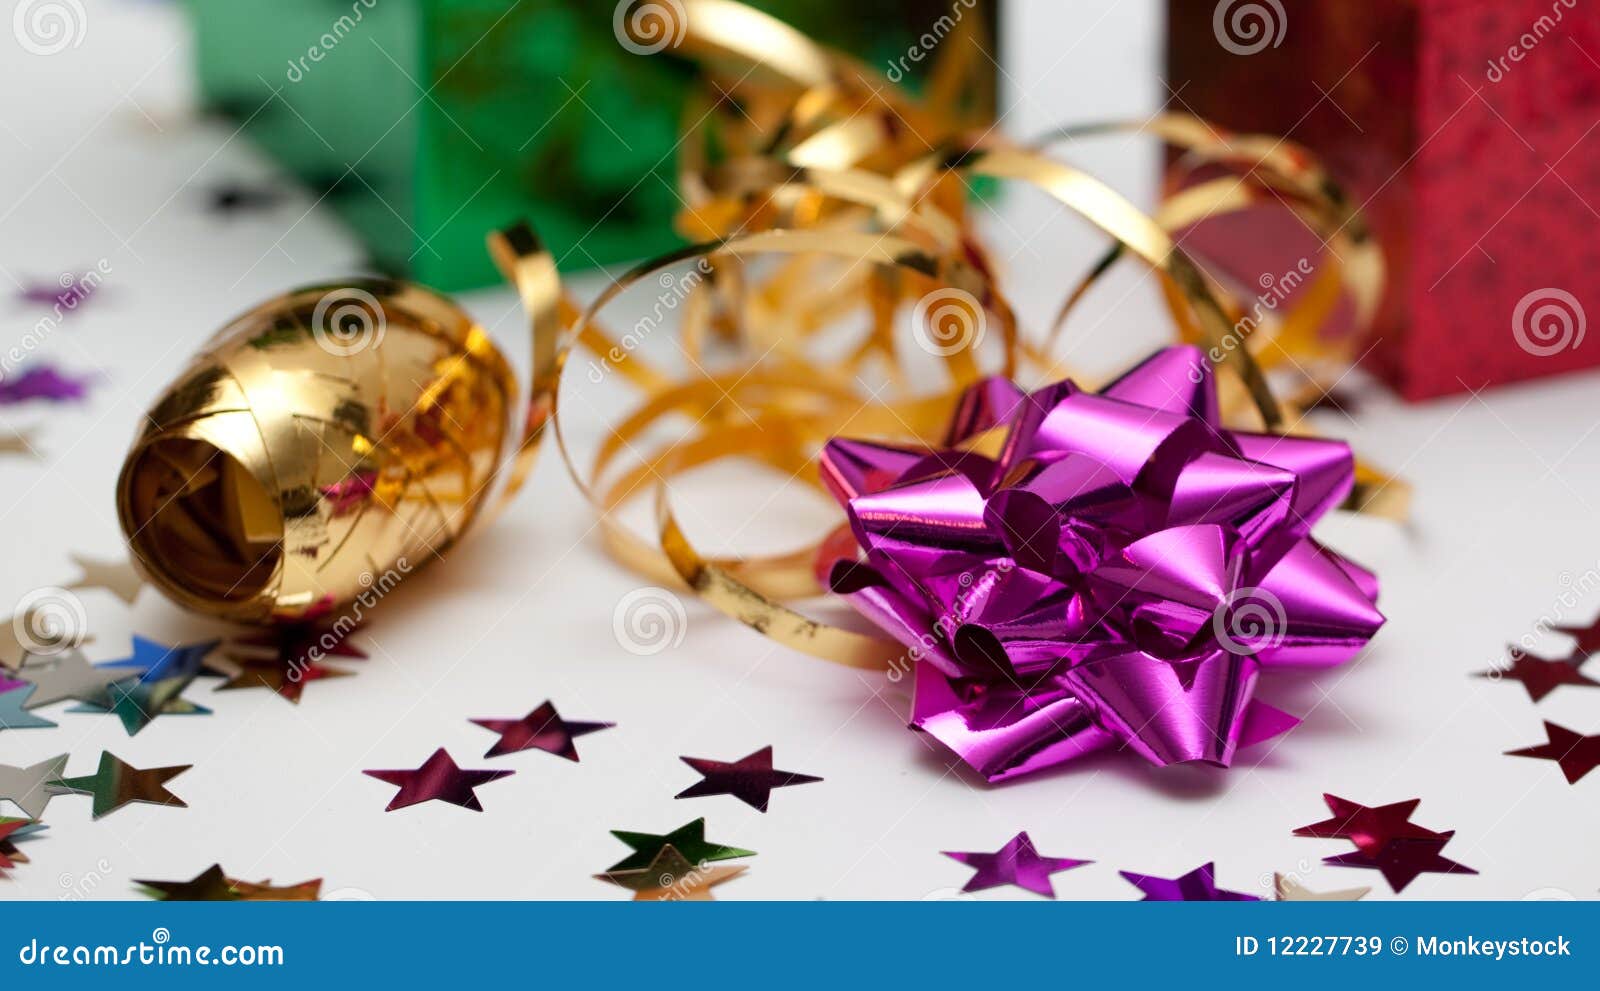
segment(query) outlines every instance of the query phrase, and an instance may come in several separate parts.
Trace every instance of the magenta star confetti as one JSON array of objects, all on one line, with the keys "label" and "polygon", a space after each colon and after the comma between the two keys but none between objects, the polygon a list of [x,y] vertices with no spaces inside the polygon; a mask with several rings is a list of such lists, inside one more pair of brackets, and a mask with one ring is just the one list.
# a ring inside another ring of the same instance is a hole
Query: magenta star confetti
[{"label": "magenta star confetti", "polygon": [[1495,680],[1520,681],[1532,701],[1538,702],[1562,685],[1600,687],[1600,683],[1581,673],[1580,668],[1588,658],[1588,654],[1580,649],[1567,658],[1557,659],[1540,658],[1512,646],[1510,668],[1478,672],[1475,676]]},{"label": "magenta star confetti", "polygon": [[471,722],[500,735],[500,739],[485,753],[484,757],[494,757],[530,749],[538,749],[577,762],[579,757],[574,741],[578,737],[614,727],[615,723],[567,721],[560,716],[551,701],[547,700],[520,719],[472,719]]},{"label": "magenta star confetti", "polygon": [[419,768],[412,770],[364,770],[364,774],[396,786],[400,789],[384,811],[391,811],[432,800],[447,802],[475,811],[484,811],[473,789],[479,786],[513,774],[511,770],[468,770],[460,768],[443,748],[439,748]]},{"label": "magenta star confetti", "polygon": [[1118,872],[1122,877],[1144,893],[1143,901],[1260,901],[1258,897],[1242,893],[1220,889],[1216,886],[1214,863],[1207,863],[1178,878],[1170,879],[1138,874],[1126,871]]},{"label": "magenta star confetti", "polygon": [[1545,720],[1544,726],[1547,737],[1546,743],[1506,752],[1510,756],[1529,757],[1556,761],[1569,784],[1574,784],[1600,765],[1600,735],[1586,736]]},{"label": "magenta star confetti", "polygon": [[1027,831],[1018,833],[999,850],[992,853],[943,851],[945,855],[973,868],[975,872],[962,890],[970,892],[1007,885],[1020,887],[1052,899],[1056,898],[1050,875],[1088,864],[1093,861],[1039,856]]},{"label": "magenta star confetti", "polygon": [[91,380],[91,376],[73,376],[63,372],[48,364],[36,363],[19,373],[7,374],[0,378],[0,406],[18,404],[34,400],[57,402],[77,401],[85,398]]},{"label": "magenta star confetti", "polygon": [[1453,829],[1429,839],[1400,839],[1389,843],[1373,854],[1359,850],[1346,854],[1324,858],[1324,863],[1334,866],[1377,869],[1395,892],[1399,893],[1423,873],[1453,873],[1476,875],[1476,870],[1442,856],[1440,852],[1454,835]]},{"label": "magenta star confetti", "polygon": [[53,282],[36,282],[23,286],[17,297],[25,304],[55,309],[63,313],[75,310],[90,298],[98,289],[100,281],[93,272],[81,275],[71,272],[64,272]]},{"label": "magenta star confetti", "polygon": [[679,758],[700,773],[704,779],[674,796],[679,799],[724,794],[734,796],[762,813],[767,812],[771,789],[820,781],[820,777],[773,769],[773,749],[770,745],[732,763],[683,756]]},{"label": "magenta star confetti", "polygon": [[1330,818],[1295,829],[1293,835],[1305,837],[1350,839],[1362,852],[1371,855],[1397,840],[1432,840],[1444,835],[1412,822],[1410,818],[1420,803],[1420,798],[1377,807],[1368,807],[1328,793],[1323,798],[1332,814]]}]

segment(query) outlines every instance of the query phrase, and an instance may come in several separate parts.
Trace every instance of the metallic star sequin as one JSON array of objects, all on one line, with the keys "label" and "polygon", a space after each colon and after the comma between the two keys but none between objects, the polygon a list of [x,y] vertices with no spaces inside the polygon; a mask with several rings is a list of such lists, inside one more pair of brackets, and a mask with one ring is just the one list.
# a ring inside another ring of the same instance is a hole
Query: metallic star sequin
[{"label": "metallic star sequin", "polygon": [[1013,884],[1051,899],[1055,897],[1050,875],[1085,865],[1092,861],[1039,856],[1029,835],[1024,831],[1017,834],[999,850],[992,853],[944,851],[945,855],[973,868],[975,872],[962,890],[969,892]]},{"label": "metallic star sequin", "polygon": [[132,564],[125,559],[105,560],[74,554],[71,558],[83,574],[66,588],[71,589],[106,589],[129,605],[133,605],[145,583]]},{"label": "metallic star sequin", "polygon": [[20,808],[29,818],[39,819],[53,795],[48,786],[49,782],[59,779],[64,772],[68,759],[68,754],[62,754],[27,767],[0,766],[0,800],[9,800]]},{"label": "metallic star sequin", "polygon": [[232,882],[225,874],[220,865],[214,864],[189,881],[167,881],[135,879],[133,883],[145,889],[147,893],[159,900],[176,901],[239,901],[240,897]]},{"label": "metallic star sequin", "polygon": [[748,867],[715,867],[692,863],[673,847],[669,845],[662,848],[646,867],[636,870],[614,870],[595,875],[596,879],[622,887],[633,892],[635,901],[712,901],[712,889],[744,873]]},{"label": "metallic star sequin", "polygon": [[1175,879],[1162,878],[1121,871],[1120,875],[1144,893],[1144,901],[1259,901],[1258,897],[1242,893],[1220,889],[1215,884],[1214,863],[1207,863]]},{"label": "metallic star sequin", "polygon": [[1580,734],[1554,723],[1545,720],[1544,726],[1547,737],[1546,743],[1507,752],[1507,755],[1553,760],[1557,763],[1569,784],[1574,784],[1600,765],[1600,735],[1588,736]]},{"label": "metallic star sequin", "polygon": [[444,749],[440,747],[419,768],[412,770],[364,770],[364,774],[399,787],[399,791],[384,810],[390,811],[432,800],[442,801],[475,811],[484,811],[473,789],[479,786],[510,775],[511,770],[466,770],[459,767]]},{"label": "metallic star sequin", "polygon": [[26,705],[31,709],[69,699],[105,708],[112,705],[109,690],[111,685],[140,677],[138,670],[92,666],[78,649],[71,649],[54,656],[30,656],[17,675],[37,687],[38,691]]},{"label": "metallic star sequin", "polygon": [[1322,892],[1313,891],[1305,887],[1292,877],[1274,873],[1274,887],[1277,901],[1359,901],[1372,891],[1370,887],[1362,887]]},{"label": "metallic star sequin", "polygon": [[36,692],[35,686],[27,685],[0,693],[0,730],[11,730],[33,728],[49,728],[57,724],[24,710],[32,708],[31,698]]},{"label": "metallic star sequin", "polygon": [[612,872],[646,869],[665,847],[672,847],[693,864],[755,856],[754,851],[707,842],[705,838],[705,818],[700,818],[686,824],[667,834],[661,835],[636,832],[613,830],[612,835],[631,848],[634,853],[608,868]]},{"label": "metallic star sequin", "polygon": [[1495,680],[1520,681],[1532,701],[1538,702],[1562,685],[1600,687],[1600,683],[1581,673],[1580,668],[1588,658],[1587,652],[1579,651],[1567,658],[1551,659],[1536,657],[1513,646],[1511,650],[1511,663],[1508,668],[1477,672],[1475,676]]},{"label": "metallic star sequin", "polygon": [[114,684],[108,688],[109,706],[99,705],[80,707],[74,711],[108,711],[118,716],[129,736],[137,734],[159,715],[209,714],[210,710],[180,696],[201,671],[206,657],[217,645],[217,641],[170,647],[135,635],[132,657],[102,665],[108,668],[137,668],[145,671],[137,680]]},{"label": "metallic star sequin", "polygon": [[1293,835],[1305,837],[1350,839],[1362,853],[1374,854],[1393,841],[1403,839],[1432,840],[1444,835],[1409,821],[1421,801],[1417,799],[1376,807],[1369,807],[1329,794],[1324,794],[1324,800],[1333,814],[1330,818],[1295,829]]},{"label": "metallic star sequin", "polygon": [[472,723],[498,734],[501,738],[485,753],[484,757],[494,757],[530,749],[538,749],[577,762],[579,757],[574,741],[577,737],[614,727],[615,723],[566,721],[560,715],[549,700],[519,719],[471,719]]},{"label": "metallic star sequin", "polygon": [[192,764],[145,769],[133,768],[109,752],[102,752],[96,772],[91,775],[59,779],[49,782],[52,792],[86,794],[93,797],[92,817],[98,819],[131,803],[142,803],[187,808],[186,803],[170,792],[164,783],[190,769]]},{"label": "metallic star sequin", "polygon": [[819,777],[773,769],[773,747],[767,746],[737,761],[729,763],[700,758],[680,757],[683,761],[701,774],[704,779],[677,794],[677,799],[725,794],[735,797],[761,812],[767,812],[771,791],[776,788],[821,781]]},{"label": "metallic star sequin", "polygon": [[1374,853],[1368,853],[1360,850],[1342,855],[1324,858],[1324,863],[1335,866],[1377,869],[1397,894],[1423,873],[1437,873],[1478,874],[1476,870],[1442,856],[1440,852],[1453,836],[1455,831],[1448,831],[1429,839],[1404,839],[1392,841]]}]

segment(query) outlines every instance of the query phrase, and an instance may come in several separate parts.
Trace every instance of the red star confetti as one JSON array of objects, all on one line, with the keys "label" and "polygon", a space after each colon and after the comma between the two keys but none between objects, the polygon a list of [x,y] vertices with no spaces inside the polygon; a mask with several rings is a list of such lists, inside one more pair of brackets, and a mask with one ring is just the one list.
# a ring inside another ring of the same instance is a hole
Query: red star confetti
[{"label": "red star confetti", "polygon": [[1544,726],[1547,737],[1546,743],[1506,752],[1510,756],[1518,756],[1552,760],[1557,762],[1569,784],[1574,784],[1600,765],[1600,735],[1585,736],[1548,721],[1544,721]]},{"label": "red star confetti", "polygon": [[1476,875],[1476,870],[1442,856],[1440,852],[1453,836],[1455,831],[1448,831],[1430,839],[1409,839],[1395,840],[1374,853],[1360,851],[1324,858],[1324,863],[1334,866],[1377,869],[1397,894],[1423,873],[1452,873]]},{"label": "red star confetti", "polygon": [[439,748],[416,770],[364,770],[364,774],[396,786],[400,789],[384,811],[391,811],[432,800],[447,802],[475,811],[484,811],[473,789],[479,786],[513,774],[511,770],[467,770],[460,768],[443,748]]},{"label": "red star confetti", "polygon": [[1293,830],[1296,836],[1323,838],[1346,838],[1354,842],[1359,850],[1368,854],[1375,853],[1395,840],[1404,839],[1431,840],[1443,835],[1408,821],[1420,802],[1420,798],[1378,807],[1369,807],[1329,794],[1324,794],[1324,800],[1333,814],[1330,818]]},{"label": "red star confetti", "polygon": [[501,738],[485,753],[484,757],[494,757],[530,749],[538,749],[577,762],[579,757],[574,741],[577,737],[614,727],[615,723],[565,721],[559,714],[552,703],[548,700],[520,719],[471,719],[472,723],[498,734]]},{"label": "red star confetti", "polygon": [[737,761],[729,763],[700,758],[679,757],[702,775],[704,779],[675,795],[678,799],[726,794],[737,798],[761,812],[767,812],[771,789],[820,781],[819,777],[773,769],[773,747],[767,746]]},{"label": "red star confetti", "polygon": [[1553,629],[1570,636],[1576,641],[1577,652],[1587,656],[1600,650],[1600,616],[1595,621],[1585,627],[1577,627],[1557,626]]},{"label": "red star confetti", "polygon": [[1579,669],[1589,656],[1586,652],[1579,651],[1565,659],[1549,659],[1536,657],[1512,646],[1510,668],[1478,672],[1475,676],[1495,680],[1508,680],[1520,682],[1533,702],[1538,702],[1562,685],[1600,687],[1600,683],[1581,673]]},{"label": "red star confetti", "polygon": [[962,890],[969,892],[1007,885],[1013,885],[1052,899],[1056,897],[1050,875],[1085,865],[1092,861],[1039,856],[1028,834],[1024,831],[1017,834],[999,850],[992,853],[944,851],[945,855],[973,868],[975,872]]}]

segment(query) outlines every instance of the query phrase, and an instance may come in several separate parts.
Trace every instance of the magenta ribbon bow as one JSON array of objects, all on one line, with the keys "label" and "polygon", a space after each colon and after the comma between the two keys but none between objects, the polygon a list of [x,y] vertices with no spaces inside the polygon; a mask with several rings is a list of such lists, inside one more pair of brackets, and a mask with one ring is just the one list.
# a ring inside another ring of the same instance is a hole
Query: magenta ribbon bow
[{"label": "magenta ribbon bow", "polygon": [[[1195,347],[1171,347],[1158,352],[1097,395],[1064,381],[1027,395],[1005,379],[988,379],[966,392],[940,451],[925,451],[836,437],[822,456],[822,476],[844,507],[865,560],[838,560],[829,574],[832,589],[909,649],[903,660],[915,668],[912,725],[933,735],[992,782],[1036,771],[1109,746],[1132,749],[1156,766],[1197,760],[1227,767],[1238,748],[1282,733],[1299,720],[1252,697],[1263,669],[1331,667],[1351,659],[1382,625],[1376,576],[1311,539],[1311,524],[1347,497],[1354,480],[1349,446],[1332,440],[1224,430],[1210,366]],[[997,426],[1009,429],[998,460],[958,449],[964,442]]]}]

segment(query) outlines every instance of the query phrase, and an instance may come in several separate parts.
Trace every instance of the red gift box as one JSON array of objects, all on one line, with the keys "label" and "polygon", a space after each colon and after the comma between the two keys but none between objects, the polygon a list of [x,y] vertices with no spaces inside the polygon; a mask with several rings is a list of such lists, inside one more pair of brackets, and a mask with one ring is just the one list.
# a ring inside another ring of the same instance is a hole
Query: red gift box
[{"label": "red gift box", "polygon": [[1390,278],[1366,363],[1413,400],[1600,364],[1600,340],[1586,343],[1587,313],[1600,318],[1600,27],[1600,1],[1560,0],[1169,0],[1168,62],[1172,110],[1192,112],[1233,130],[1284,134],[1320,155],[1367,214],[1385,249]]}]

